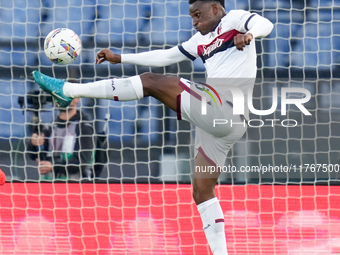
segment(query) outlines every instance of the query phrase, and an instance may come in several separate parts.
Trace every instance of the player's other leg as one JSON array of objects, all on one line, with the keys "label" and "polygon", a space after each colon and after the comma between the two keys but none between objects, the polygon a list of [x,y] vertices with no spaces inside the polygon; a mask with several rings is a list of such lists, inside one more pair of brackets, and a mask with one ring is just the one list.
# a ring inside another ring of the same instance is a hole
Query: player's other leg
[{"label": "player's other leg", "polygon": [[[214,255],[227,255],[227,245],[225,231],[224,214],[218,200],[215,195],[215,185],[224,166],[228,151],[232,148],[233,144],[242,137],[246,129],[242,124],[229,129],[228,135],[221,137],[217,137],[196,126],[195,139],[195,166],[193,170],[193,197],[197,205],[197,208],[200,214],[203,225],[203,229],[205,233],[207,240]],[[232,119],[234,123],[242,123],[242,116],[230,116],[225,119]],[[231,112],[232,109],[230,105],[226,105],[223,109],[227,112]],[[210,117],[208,114],[205,120]],[[197,116],[192,111],[191,114]]]},{"label": "player's other leg", "polygon": [[42,89],[51,94],[57,103],[61,106],[65,107],[69,105],[73,98],[87,97],[88,98],[96,98],[109,99],[119,101],[127,101],[139,99],[149,96],[153,96],[172,109],[176,111],[177,106],[176,101],[177,96],[184,90],[179,85],[179,78],[175,77],[151,73],[146,73],[139,75],[126,78],[119,78],[109,79],[87,83],[71,83],[45,75],[35,70],[32,75],[34,79]]},{"label": "player's other leg", "polygon": [[215,187],[220,173],[213,168],[212,167],[211,162],[206,156],[202,150],[197,155],[195,159],[195,169],[193,175],[193,196],[202,220],[203,225],[203,229],[210,247],[214,255],[224,255],[228,254],[227,249],[226,237],[225,232],[224,215],[218,199],[215,195]]}]

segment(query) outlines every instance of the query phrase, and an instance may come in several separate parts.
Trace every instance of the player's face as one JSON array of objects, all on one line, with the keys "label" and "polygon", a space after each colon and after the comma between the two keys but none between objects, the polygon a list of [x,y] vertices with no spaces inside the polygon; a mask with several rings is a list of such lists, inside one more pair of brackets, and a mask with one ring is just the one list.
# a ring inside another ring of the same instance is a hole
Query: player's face
[{"label": "player's face", "polygon": [[212,2],[208,2],[196,1],[196,2],[190,5],[189,10],[190,16],[192,17],[193,25],[197,31],[198,31],[203,35],[205,35],[213,31],[219,23],[221,18],[219,14],[219,9],[217,4]]}]

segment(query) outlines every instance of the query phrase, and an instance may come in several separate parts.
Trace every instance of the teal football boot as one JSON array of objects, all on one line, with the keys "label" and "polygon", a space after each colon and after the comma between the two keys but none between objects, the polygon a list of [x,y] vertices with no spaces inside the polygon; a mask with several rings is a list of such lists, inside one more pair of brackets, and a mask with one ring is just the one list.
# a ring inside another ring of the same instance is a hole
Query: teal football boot
[{"label": "teal football boot", "polygon": [[65,82],[65,80],[57,79],[46,75],[39,72],[39,71],[36,70],[32,72],[33,77],[35,81],[43,90],[52,95],[52,96],[54,100],[58,105],[62,107],[66,107],[70,104],[73,99],[64,95],[63,91],[63,87]]}]

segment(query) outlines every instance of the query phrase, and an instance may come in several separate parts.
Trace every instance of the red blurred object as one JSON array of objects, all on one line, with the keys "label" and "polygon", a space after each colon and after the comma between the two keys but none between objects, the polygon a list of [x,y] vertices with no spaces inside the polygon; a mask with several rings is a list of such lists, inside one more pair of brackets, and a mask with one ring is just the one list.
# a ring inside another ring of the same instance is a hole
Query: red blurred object
[{"label": "red blurred object", "polygon": [[3,185],[6,181],[6,176],[2,170],[0,168],[0,185]]}]

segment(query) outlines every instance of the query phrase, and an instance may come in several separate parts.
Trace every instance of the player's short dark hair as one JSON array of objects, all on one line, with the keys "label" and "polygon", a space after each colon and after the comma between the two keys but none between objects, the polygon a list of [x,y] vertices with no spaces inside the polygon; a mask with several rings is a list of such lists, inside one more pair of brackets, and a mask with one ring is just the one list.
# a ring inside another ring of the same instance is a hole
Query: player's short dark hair
[{"label": "player's short dark hair", "polygon": [[196,2],[196,1],[209,2],[218,2],[224,9],[225,7],[224,0],[189,0],[189,4],[192,4]]}]

